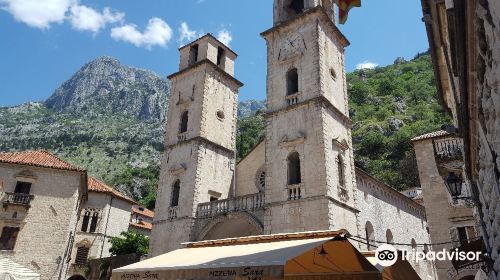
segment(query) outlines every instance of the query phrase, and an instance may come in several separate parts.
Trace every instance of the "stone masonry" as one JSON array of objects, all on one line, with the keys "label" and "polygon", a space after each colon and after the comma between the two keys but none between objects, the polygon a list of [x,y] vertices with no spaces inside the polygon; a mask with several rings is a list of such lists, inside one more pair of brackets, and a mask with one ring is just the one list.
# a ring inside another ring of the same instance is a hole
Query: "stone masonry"
[{"label": "stone masonry", "polygon": [[[218,50],[219,54],[233,54],[228,48],[207,35],[181,48],[180,71],[172,75],[172,90],[167,122],[166,151],[163,157],[151,244],[151,251],[154,256],[182,247],[181,242],[255,235],[346,228],[352,235],[377,245],[386,241],[386,232],[392,232],[391,242],[430,244],[424,207],[354,167],[351,122],[348,116],[348,102],[344,56],[344,49],[349,43],[334,24],[333,1],[305,0],[302,12],[290,8],[290,0],[274,0],[274,26],[261,34],[267,42],[267,87],[266,136],[237,166],[234,174],[234,143],[236,119],[236,94],[239,84],[233,77],[234,58],[226,57],[217,61],[231,60],[230,67],[223,63],[217,65],[215,57],[204,59],[205,55]],[[413,265],[423,279],[434,279],[433,263],[425,262]],[[178,134],[179,124],[186,109],[190,112],[188,131]],[[172,205],[177,179],[180,183],[179,206]],[[213,117],[224,107],[224,123]],[[361,250],[374,250],[361,243],[353,242]],[[370,237],[366,235],[368,225],[372,225]],[[192,61],[196,54],[201,61]],[[421,244],[416,250],[425,250]]]}]

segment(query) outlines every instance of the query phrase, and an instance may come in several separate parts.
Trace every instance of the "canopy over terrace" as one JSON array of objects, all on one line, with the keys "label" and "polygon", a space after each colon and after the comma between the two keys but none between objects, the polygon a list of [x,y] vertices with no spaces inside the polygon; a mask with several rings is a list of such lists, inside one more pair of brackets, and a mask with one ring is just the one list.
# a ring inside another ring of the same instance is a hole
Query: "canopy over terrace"
[{"label": "canopy over terrace", "polygon": [[216,280],[249,279],[269,280],[273,279],[349,279],[353,280],[372,279],[381,279],[379,271],[360,253],[353,246],[345,237],[348,231],[342,230],[329,231],[253,236],[247,237],[205,241],[185,244],[187,248],[176,250],[160,256],[114,270],[112,276],[112,280],[125,279],[205,279]]},{"label": "canopy over terrace", "polygon": [[375,252],[362,252],[363,256],[365,256],[382,274],[382,280],[396,280],[400,279],[409,280],[419,280],[421,279],[417,273],[408,261],[402,259],[400,254],[398,255],[398,259],[394,265],[387,267],[380,265],[378,260],[375,256]]},{"label": "canopy over terrace", "polygon": [[0,258],[0,279],[5,280],[40,280],[40,275],[27,268],[24,267],[6,258]]}]

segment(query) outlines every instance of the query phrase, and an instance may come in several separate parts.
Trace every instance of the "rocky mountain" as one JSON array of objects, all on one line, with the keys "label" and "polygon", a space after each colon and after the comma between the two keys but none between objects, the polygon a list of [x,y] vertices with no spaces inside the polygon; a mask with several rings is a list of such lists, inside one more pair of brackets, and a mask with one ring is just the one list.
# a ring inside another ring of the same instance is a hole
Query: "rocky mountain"
[{"label": "rocky mountain", "polygon": [[94,113],[100,113],[123,114],[145,120],[164,120],[167,102],[168,82],[152,72],[123,65],[116,59],[105,56],[97,59],[85,65],[68,80],[61,85],[45,103],[48,108],[56,112],[71,112],[83,114]]},{"label": "rocky mountain", "polygon": [[[116,59],[109,57],[102,57],[86,64],[64,83],[44,102],[32,102],[13,107],[0,107],[0,151],[16,151],[34,149],[46,149],[72,163],[86,168],[90,174],[99,178],[112,185],[150,207],[154,204],[155,192],[159,175],[160,158],[163,147],[164,125],[168,101],[169,85],[168,81],[149,71],[123,65]],[[248,100],[238,105],[241,114],[250,115],[265,105],[263,101]]]},{"label": "rocky mountain", "polygon": [[238,117],[247,117],[252,115],[256,113],[255,112],[264,110],[265,108],[265,100],[257,100],[252,99],[244,101],[240,101],[238,105]]}]

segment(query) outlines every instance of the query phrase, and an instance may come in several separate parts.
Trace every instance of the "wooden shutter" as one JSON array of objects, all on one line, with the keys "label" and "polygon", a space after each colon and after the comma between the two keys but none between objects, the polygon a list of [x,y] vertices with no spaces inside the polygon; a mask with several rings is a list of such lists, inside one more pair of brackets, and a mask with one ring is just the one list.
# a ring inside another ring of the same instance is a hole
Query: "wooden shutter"
[{"label": "wooden shutter", "polygon": [[83,265],[87,263],[89,248],[85,247],[79,247],[78,246],[75,260],[75,264],[79,264]]}]

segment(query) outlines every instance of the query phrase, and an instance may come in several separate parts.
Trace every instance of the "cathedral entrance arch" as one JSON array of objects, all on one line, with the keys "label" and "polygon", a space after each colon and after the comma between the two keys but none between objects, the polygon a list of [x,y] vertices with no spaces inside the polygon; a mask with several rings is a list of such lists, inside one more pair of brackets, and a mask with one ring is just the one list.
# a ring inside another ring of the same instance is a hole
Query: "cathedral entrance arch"
[{"label": "cathedral entrance arch", "polygon": [[198,240],[208,240],[230,238],[263,234],[263,225],[259,220],[249,213],[243,212],[237,212],[231,213],[214,218],[207,224],[203,228],[198,235]]}]

